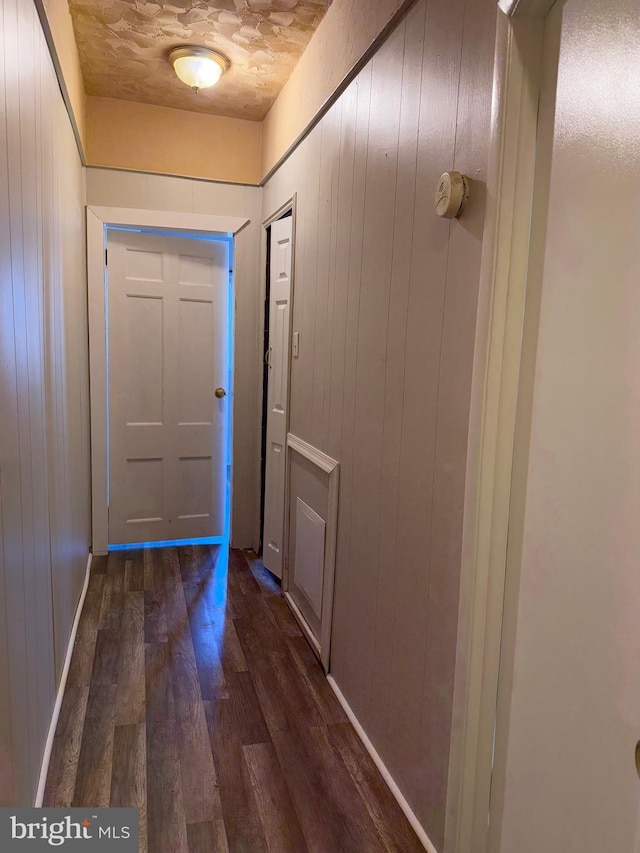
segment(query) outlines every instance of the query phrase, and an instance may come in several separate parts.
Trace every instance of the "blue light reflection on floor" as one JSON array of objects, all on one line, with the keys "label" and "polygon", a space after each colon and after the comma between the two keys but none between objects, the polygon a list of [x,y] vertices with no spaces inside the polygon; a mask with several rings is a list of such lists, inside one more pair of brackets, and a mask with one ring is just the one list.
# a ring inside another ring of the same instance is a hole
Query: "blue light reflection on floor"
[{"label": "blue light reflection on floor", "polygon": [[220,545],[219,549],[200,555],[199,559],[205,560],[208,568],[205,581],[198,583],[195,597],[190,602],[190,614],[200,626],[200,637],[208,649],[214,666],[219,665],[224,651],[227,592],[229,563],[229,540],[227,536],[221,537],[204,537],[185,540],[171,540],[137,543],[110,545],[109,552],[135,550],[146,548],[185,547],[196,545]]},{"label": "blue light reflection on floor", "polygon": [[140,542],[125,544],[108,545],[109,552],[113,551],[130,550],[145,548],[172,547],[176,547],[194,545],[217,544],[222,545],[228,542],[226,537],[203,537],[194,539],[180,540],[172,540],[145,542]]}]

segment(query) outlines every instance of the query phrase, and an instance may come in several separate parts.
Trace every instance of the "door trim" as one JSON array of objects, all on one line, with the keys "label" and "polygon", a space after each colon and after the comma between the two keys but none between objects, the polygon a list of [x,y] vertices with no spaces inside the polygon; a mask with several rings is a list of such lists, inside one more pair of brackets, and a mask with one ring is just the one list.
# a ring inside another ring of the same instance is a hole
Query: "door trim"
[{"label": "door trim", "polygon": [[498,0],[492,112],[487,188],[487,206],[483,239],[470,414],[462,548],[461,585],[444,853],[487,853],[489,840],[488,820],[500,822],[496,808],[490,812],[494,735],[496,721],[501,650],[515,638],[503,634],[503,618],[515,608],[512,588],[505,592],[511,495],[523,335],[523,317],[528,277],[536,153],[544,21],[555,0]]},{"label": "door trim", "polygon": [[96,555],[108,553],[108,477],[107,454],[108,443],[107,414],[107,359],[105,281],[106,228],[110,226],[124,226],[192,232],[217,236],[232,237],[249,222],[248,218],[126,208],[86,206],[88,296],[91,439],[92,553]]}]

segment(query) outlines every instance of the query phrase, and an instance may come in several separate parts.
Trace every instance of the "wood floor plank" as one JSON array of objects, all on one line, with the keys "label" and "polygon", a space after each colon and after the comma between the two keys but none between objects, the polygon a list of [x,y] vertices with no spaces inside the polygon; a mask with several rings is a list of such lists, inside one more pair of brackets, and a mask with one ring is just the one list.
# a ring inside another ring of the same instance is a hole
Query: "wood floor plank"
[{"label": "wood floor plank", "polygon": [[154,592],[156,588],[155,577],[155,572],[153,556],[153,549],[145,548],[147,549],[143,549],[143,581],[145,593],[146,591]]},{"label": "wood floor plank", "polygon": [[245,760],[240,737],[236,727],[236,718],[231,699],[225,699],[214,703],[207,703],[207,720],[211,746],[220,786],[220,793],[225,826],[230,851],[260,851],[267,848],[253,789],[249,769]]},{"label": "wood floor plank", "polygon": [[120,643],[120,631],[103,629],[98,631],[96,641],[91,681],[91,686],[109,686],[116,685],[118,680]]},{"label": "wood floor plank", "polygon": [[264,650],[252,629],[251,623],[246,620],[238,619],[234,623],[252,678],[264,717],[271,734],[275,731],[287,731],[294,723],[289,720],[289,705],[286,701],[279,683],[277,681],[269,653]]},{"label": "wood floor plank", "polygon": [[288,638],[295,638],[303,636],[301,630],[294,618],[289,607],[284,599],[278,596],[269,596],[267,599],[267,604],[273,615],[276,623],[282,634]]},{"label": "wood floor plank", "polygon": [[259,593],[262,591],[260,586],[250,569],[241,551],[232,551],[230,561],[234,571],[235,576],[238,580],[240,589],[244,594]]},{"label": "wood floor plank", "polygon": [[176,728],[181,772],[184,813],[187,824],[222,820],[222,809],[216,769],[213,760],[206,718],[202,709],[201,713],[194,714],[192,719],[180,717],[176,720]]},{"label": "wood floor plank", "polygon": [[146,719],[145,662],[144,609],[144,591],[125,591],[124,596],[124,607],[121,630],[119,636],[119,665],[117,673],[116,725],[120,726],[143,723]]},{"label": "wood floor plank", "polygon": [[125,563],[124,552],[118,551],[111,554],[109,560],[105,577],[99,629],[104,630],[118,630],[122,616],[125,573]]},{"label": "wood floor plank", "polygon": [[290,717],[300,728],[305,729],[323,725],[325,721],[315,700],[313,695],[308,689],[307,684],[288,650],[284,653],[277,653],[272,655],[274,673],[280,685],[286,701],[290,708]]},{"label": "wood floor plank", "polygon": [[223,820],[215,822],[207,822],[187,825],[188,848],[190,853],[229,853],[229,849]]},{"label": "wood floor plank", "polygon": [[295,729],[284,731],[272,731],[272,742],[305,837],[308,848],[313,853],[327,853],[327,851],[344,851],[344,853],[355,853],[343,845],[345,830],[342,824],[342,815],[330,801],[327,781],[319,767],[312,762],[301,733]]},{"label": "wood floor plank", "polygon": [[154,590],[149,590],[145,589],[144,596],[144,630],[146,643],[162,643],[167,641],[167,630],[166,621],[162,605],[160,601],[159,594]]},{"label": "wood floor plank", "polygon": [[103,806],[132,805],[141,809],[141,849],[147,853],[258,853],[265,851],[328,853],[415,853],[421,846],[334,696],[320,666],[280,596],[279,585],[251,552],[224,553],[219,545],[121,551],[95,563],[79,625],[45,788],[45,805]]},{"label": "wood floor plank", "polygon": [[272,743],[271,742],[247,744],[243,749],[250,772],[259,812],[268,850],[273,853],[303,853],[308,849],[293,802]]},{"label": "wood floor plank", "polygon": [[227,672],[243,672],[248,671],[248,665],[238,637],[234,622],[230,619],[225,622],[222,641],[223,645],[222,660],[223,669]]},{"label": "wood floor plank", "polygon": [[222,812],[206,719],[190,621],[186,601],[177,549],[164,549],[165,607],[168,634],[167,641],[172,678],[176,719],[176,731],[182,778],[182,794],[185,819],[187,823],[199,823],[221,819]]},{"label": "wood floor plank", "polygon": [[231,674],[228,681],[231,704],[235,718],[235,727],[242,745],[268,742],[270,737],[254,685],[249,671]]},{"label": "wood floor plank", "polygon": [[84,637],[77,637],[74,646],[67,681],[67,687],[88,687],[91,681],[92,677],[97,637],[97,630],[91,634],[84,632]]},{"label": "wood floor plank", "polygon": [[175,726],[175,720],[147,721],[146,730],[147,772],[147,826],[148,846],[150,853],[188,853],[187,832],[183,801],[181,772]]},{"label": "wood floor plank", "polygon": [[388,850],[394,853],[421,853],[423,847],[375,765],[350,723],[346,722],[327,726],[327,735],[352,777],[359,790],[376,830],[384,841]]},{"label": "wood floor plank", "polygon": [[193,545],[189,545],[176,548],[180,570],[181,578],[183,583],[199,583],[201,579],[200,559],[195,550]]},{"label": "wood floor plank", "polygon": [[313,698],[326,724],[347,722],[346,714],[337,699],[326,678],[323,670],[313,651],[304,637],[300,636],[287,639],[292,658],[299,670],[304,681],[305,688]]},{"label": "wood floor plank", "polygon": [[145,684],[146,706],[146,723],[175,719],[175,707],[170,659],[170,651],[167,643],[146,643],[145,648]]},{"label": "wood floor plank", "polygon": [[228,697],[228,692],[222,664],[221,666],[220,636],[224,631],[224,612],[218,615],[207,605],[207,591],[201,581],[193,582],[189,581],[183,584],[186,603],[189,613],[189,619],[202,699],[209,700]]},{"label": "wood floor plank", "polygon": [[125,592],[144,592],[144,574],[143,549],[133,549],[126,553],[125,564]]},{"label": "wood floor plank", "polygon": [[146,818],[147,794],[146,725],[142,723],[115,727],[114,735],[110,807],[132,807],[138,809],[139,819],[139,853],[147,853],[147,822]]},{"label": "wood floor plank", "polygon": [[360,793],[348,771],[329,739],[326,725],[310,729],[305,743],[312,763],[322,768],[322,779],[328,799],[333,804],[334,818],[340,827],[345,850],[366,853],[384,853],[386,847],[370,817]]},{"label": "wood floor plank", "polygon": [[82,687],[67,685],[63,699],[53,744],[43,802],[44,807],[70,807],[73,800],[89,691],[88,685]]},{"label": "wood floor plank", "polygon": [[89,693],[72,806],[77,807],[89,805],[97,807],[109,807],[110,797],[113,744],[114,736],[116,685],[103,686],[92,683]]},{"label": "wood floor plank", "polygon": [[106,574],[91,574],[82,612],[80,618],[66,685],[79,687],[88,686],[91,680],[96,643],[101,610],[105,579]]}]

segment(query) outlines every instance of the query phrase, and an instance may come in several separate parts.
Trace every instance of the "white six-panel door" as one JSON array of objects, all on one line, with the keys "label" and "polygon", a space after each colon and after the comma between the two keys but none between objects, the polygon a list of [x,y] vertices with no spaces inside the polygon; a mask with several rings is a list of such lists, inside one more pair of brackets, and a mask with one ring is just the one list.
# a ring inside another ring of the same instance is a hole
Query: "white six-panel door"
[{"label": "white six-panel door", "polygon": [[267,404],[267,426],[263,544],[263,561],[265,566],[278,577],[282,577],[285,497],[285,467],[288,421],[288,392],[292,243],[292,216],[271,223],[270,305],[269,310],[269,370]]},{"label": "white six-panel door", "polygon": [[223,536],[226,528],[227,457],[229,396],[215,397],[216,387],[228,392],[229,371],[228,346],[229,324],[229,247],[225,241],[201,240],[110,230],[108,245],[108,373],[109,395],[109,545]]}]

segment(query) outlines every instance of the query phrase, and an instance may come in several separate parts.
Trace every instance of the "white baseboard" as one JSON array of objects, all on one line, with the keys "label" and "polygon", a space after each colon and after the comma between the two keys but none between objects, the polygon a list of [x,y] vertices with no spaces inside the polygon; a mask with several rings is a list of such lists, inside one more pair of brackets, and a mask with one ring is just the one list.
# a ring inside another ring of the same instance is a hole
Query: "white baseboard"
[{"label": "white baseboard", "polygon": [[398,803],[425,849],[429,853],[438,853],[405,798],[356,717],[333,677],[330,675],[326,678],[365,747],[382,775],[392,794]]},{"label": "white baseboard", "polygon": [[321,647],[302,613],[288,591],[284,591],[283,597],[291,610],[296,621],[303,632],[307,640],[312,647],[319,660],[321,660]]},{"label": "white baseboard", "polygon": [[84,585],[78,603],[70,636],[51,721],[47,737],[40,773],[34,807],[42,807],[51,754],[68,675],[79,622],[89,583],[92,554],[89,552]]}]

